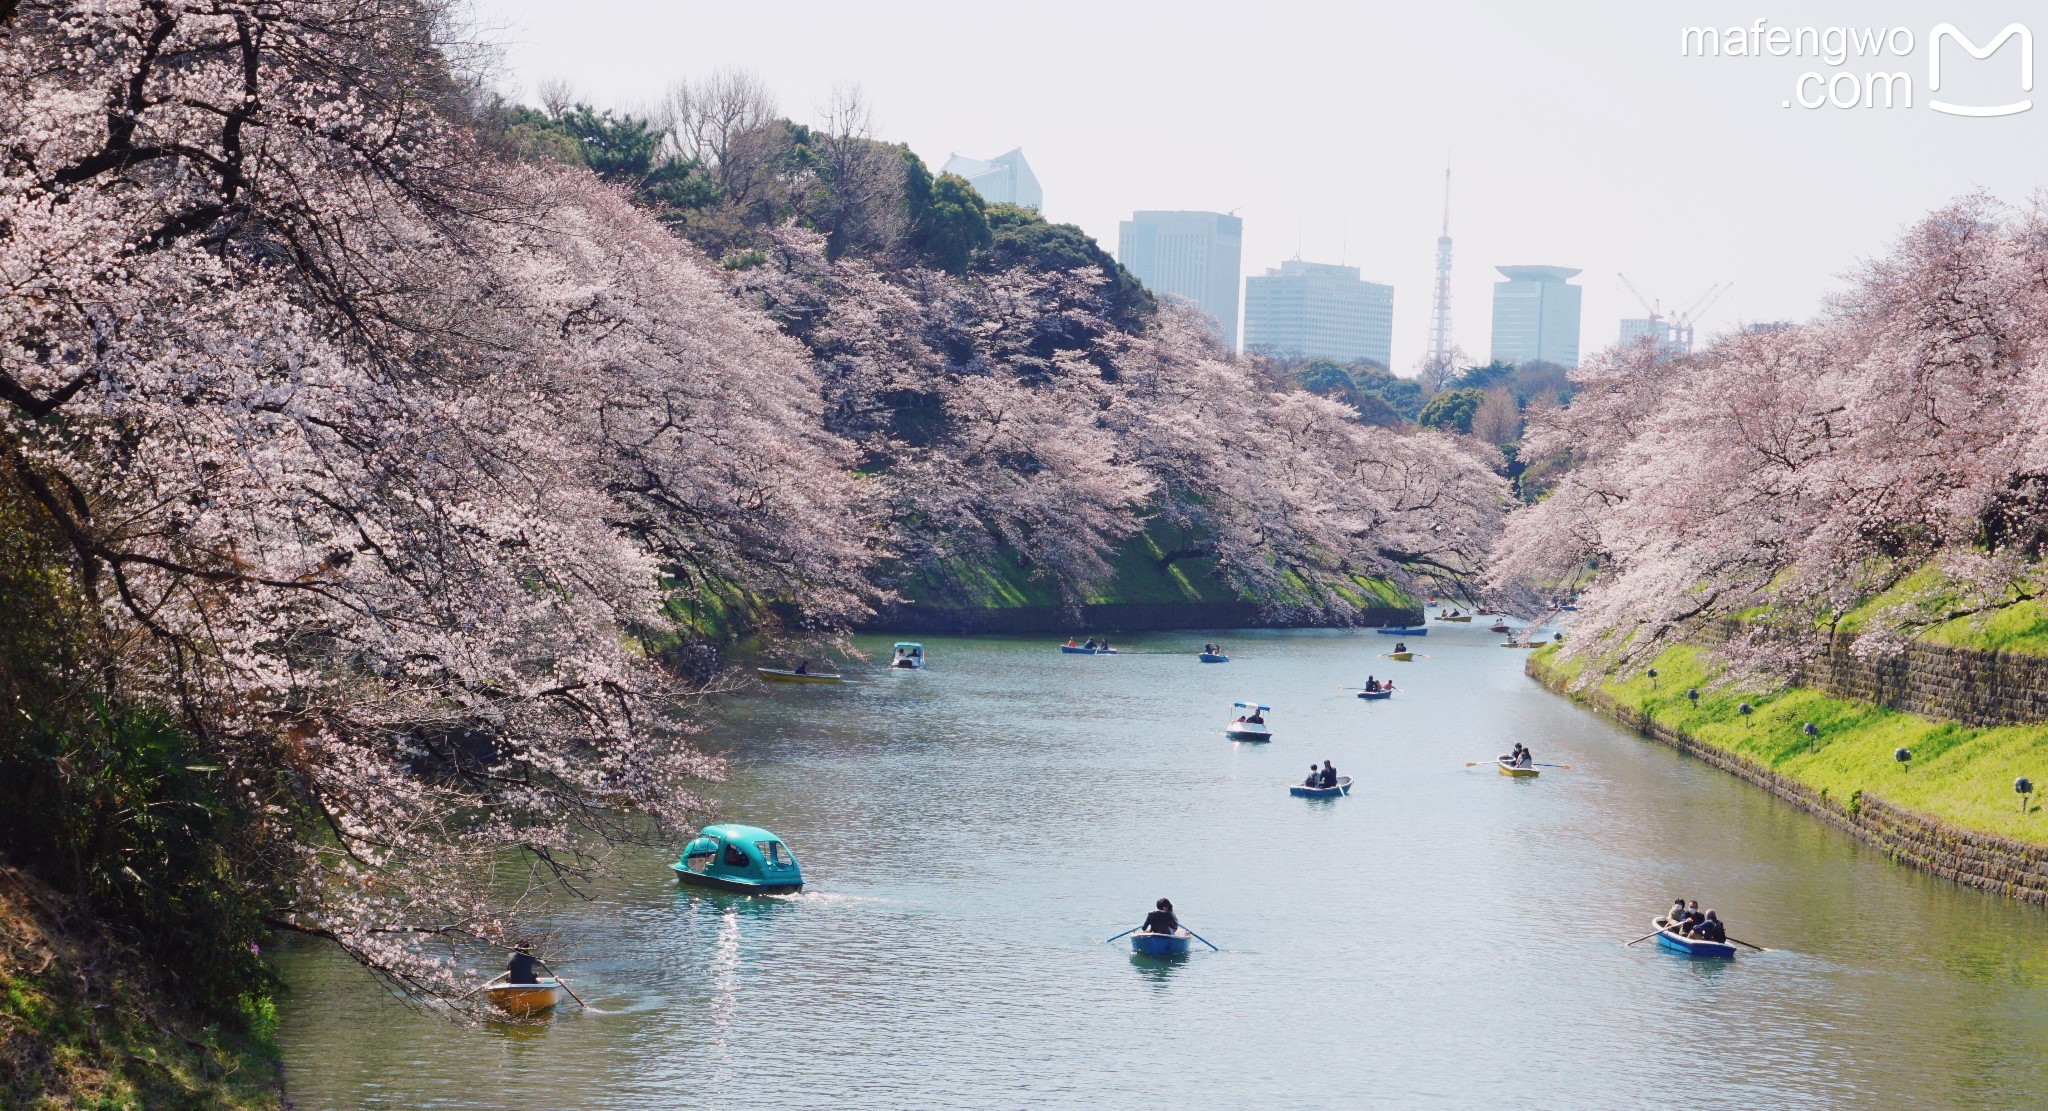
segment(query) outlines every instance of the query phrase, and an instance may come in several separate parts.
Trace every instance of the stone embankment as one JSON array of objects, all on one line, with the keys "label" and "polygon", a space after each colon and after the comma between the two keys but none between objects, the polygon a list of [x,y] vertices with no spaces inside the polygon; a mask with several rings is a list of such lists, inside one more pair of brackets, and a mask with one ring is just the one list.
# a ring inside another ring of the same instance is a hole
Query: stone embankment
[{"label": "stone embankment", "polygon": [[[1541,658],[1529,658],[1527,673],[1550,689],[1587,704],[1632,729],[1748,781],[1879,848],[1896,861],[1965,885],[2048,906],[2048,847],[1967,830],[1859,793],[1847,799],[1832,798],[1743,756],[1723,750],[1656,721],[1642,711],[1598,689],[1571,690]],[[1933,645],[1915,645],[1933,652],[1904,654],[1896,661],[1882,657],[1859,657],[1842,644],[1828,653],[1809,678],[1812,685],[1837,697],[1855,698],[1926,716],[1961,720],[1951,713],[1930,711],[1933,706],[1971,712],[1970,724],[2011,724],[2048,719],[2048,713],[2017,717],[2039,694],[2032,686],[2016,685],[2008,696],[2001,677],[2032,672],[2026,659]],[[1924,662],[1935,668],[1928,675],[1948,675],[1957,686],[1945,690],[1932,677],[1915,679],[1912,692],[1898,676],[1909,675]]]},{"label": "stone embankment", "polygon": [[2048,658],[1912,641],[1901,650],[1858,654],[1853,636],[1839,634],[1803,667],[1799,684],[1839,697],[1853,699],[1924,717],[1976,726],[2002,726],[2048,721]]}]

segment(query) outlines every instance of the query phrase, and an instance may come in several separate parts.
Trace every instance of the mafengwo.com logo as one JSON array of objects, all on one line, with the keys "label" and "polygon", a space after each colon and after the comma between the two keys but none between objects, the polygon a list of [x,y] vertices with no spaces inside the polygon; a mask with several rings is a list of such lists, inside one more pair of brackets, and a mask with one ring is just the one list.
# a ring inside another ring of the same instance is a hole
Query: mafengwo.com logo
[{"label": "mafengwo.com logo", "polygon": [[[1964,117],[2002,117],[2032,109],[2033,43],[2030,28],[2014,21],[1993,32],[1979,27],[1975,38],[1954,23],[1940,23],[1920,34],[1907,27],[1798,27],[1773,25],[1760,17],[1749,26],[1681,28],[1680,56],[1701,58],[1794,59],[1812,68],[1787,76],[1792,88],[1782,107],[1810,109],[1909,109],[1921,104],[1935,112]],[[1915,74],[1924,74],[1924,91],[1916,87]]]}]

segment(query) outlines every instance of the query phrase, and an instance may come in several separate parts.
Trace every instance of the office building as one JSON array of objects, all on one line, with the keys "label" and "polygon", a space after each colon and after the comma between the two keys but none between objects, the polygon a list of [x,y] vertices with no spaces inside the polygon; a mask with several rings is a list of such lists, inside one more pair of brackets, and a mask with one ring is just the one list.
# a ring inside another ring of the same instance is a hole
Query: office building
[{"label": "office building", "polygon": [[1660,347],[1672,346],[1673,338],[1670,322],[1655,315],[1646,318],[1625,318],[1620,321],[1619,340],[1624,345],[1647,338]]},{"label": "office building", "polygon": [[1237,348],[1241,262],[1242,220],[1232,215],[1198,211],[1140,211],[1119,225],[1118,261],[1155,295],[1184,298],[1215,319],[1229,348]]},{"label": "office building", "polygon": [[1359,268],[1291,260],[1245,281],[1245,350],[1277,357],[1296,358],[1324,357],[1345,362],[1365,360],[1387,369],[1391,366],[1392,286],[1361,280]]},{"label": "office building", "polygon": [[1582,272],[1578,269],[1554,266],[1524,265],[1496,267],[1507,280],[1495,283],[1492,322],[1491,359],[1518,365],[1533,362],[1543,362],[1572,368],[1578,363],[1582,288],[1567,281]]},{"label": "office building", "polygon": [[1043,199],[1041,187],[1019,148],[987,160],[969,158],[955,153],[950,156],[940,172],[964,177],[987,202],[1013,204],[1036,211],[1043,211]]}]

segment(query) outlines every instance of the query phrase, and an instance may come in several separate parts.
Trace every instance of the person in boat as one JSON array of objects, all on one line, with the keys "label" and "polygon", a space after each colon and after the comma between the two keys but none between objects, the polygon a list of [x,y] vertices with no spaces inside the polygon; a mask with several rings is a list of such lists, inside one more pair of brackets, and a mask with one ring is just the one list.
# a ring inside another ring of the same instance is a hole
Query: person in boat
[{"label": "person in boat", "polygon": [[750,861],[743,851],[733,844],[727,844],[724,849],[724,865],[731,867],[747,867]]},{"label": "person in boat", "polygon": [[1140,932],[1151,934],[1174,935],[1180,927],[1169,899],[1161,898],[1155,903],[1155,910],[1147,914]]},{"label": "person in boat", "polygon": [[1726,933],[1724,925],[1718,918],[1717,913],[1709,908],[1699,922],[1690,927],[1687,935],[1701,940],[1722,943],[1726,943]]},{"label": "person in boat", "polygon": [[1525,747],[1518,744],[1517,768],[1528,768],[1533,766],[1533,752]]},{"label": "person in boat", "polygon": [[1078,646],[1074,637],[1070,636],[1064,647],[1074,648]]},{"label": "person in boat", "polygon": [[1092,649],[1097,647],[1096,639],[1090,636],[1082,646],[1083,648]]},{"label": "person in boat", "polygon": [[1110,643],[1105,636],[1101,641],[1099,645],[1097,646],[1099,651],[1108,652],[1111,648]]},{"label": "person in boat", "polygon": [[1364,689],[1368,691],[1375,691],[1379,689],[1376,677],[1370,675]]},{"label": "person in boat", "polygon": [[1396,652],[1407,652],[1408,649],[1404,642],[1397,641],[1394,650]]},{"label": "person in boat", "polygon": [[1249,716],[1243,720],[1248,724],[1256,724],[1261,725],[1265,724],[1265,720],[1262,715],[1261,711],[1255,708],[1251,712]]},{"label": "person in boat", "polygon": [[1326,789],[1335,788],[1338,784],[1338,777],[1332,762],[1326,759],[1323,763],[1320,773],[1320,781],[1319,786]]},{"label": "person in boat", "polygon": [[1320,786],[1321,772],[1316,764],[1311,763],[1310,767],[1310,771],[1303,783],[1303,787],[1316,788]]},{"label": "person in boat", "polygon": [[1676,899],[1664,919],[1665,924],[1675,928],[1685,922],[1686,914],[1685,900],[1681,897]]},{"label": "person in boat", "polygon": [[793,673],[797,675],[808,675],[808,664],[807,660],[799,660],[793,669]]},{"label": "person in boat", "polygon": [[508,961],[506,978],[509,984],[536,984],[540,981],[536,970],[540,964],[533,955],[530,945],[521,944],[515,947]]}]

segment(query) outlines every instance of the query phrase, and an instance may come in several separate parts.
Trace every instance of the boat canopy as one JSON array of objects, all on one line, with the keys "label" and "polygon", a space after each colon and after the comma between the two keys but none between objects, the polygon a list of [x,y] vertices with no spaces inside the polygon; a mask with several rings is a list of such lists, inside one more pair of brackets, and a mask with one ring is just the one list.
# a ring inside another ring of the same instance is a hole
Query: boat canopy
[{"label": "boat canopy", "polygon": [[683,858],[704,855],[716,856],[706,870],[712,874],[778,882],[797,873],[797,863],[792,853],[776,834],[759,827],[730,823],[708,825],[684,849]]},{"label": "boat canopy", "polygon": [[1238,701],[1233,703],[1234,708],[1253,710],[1257,712],[1263,712],[1270,711],[1272,707],[1247,701]]}]

